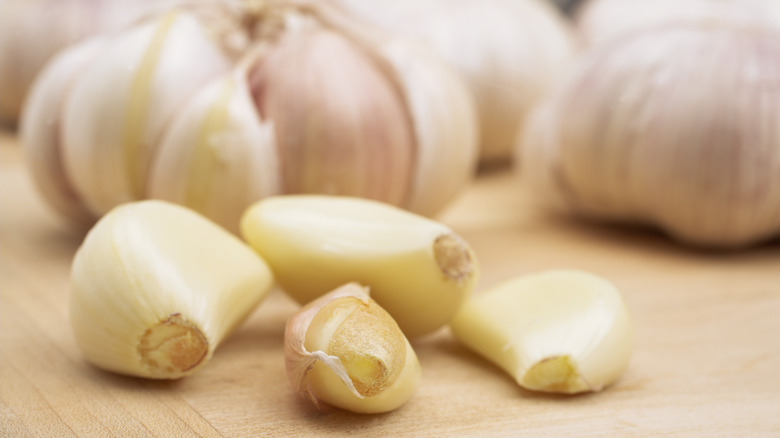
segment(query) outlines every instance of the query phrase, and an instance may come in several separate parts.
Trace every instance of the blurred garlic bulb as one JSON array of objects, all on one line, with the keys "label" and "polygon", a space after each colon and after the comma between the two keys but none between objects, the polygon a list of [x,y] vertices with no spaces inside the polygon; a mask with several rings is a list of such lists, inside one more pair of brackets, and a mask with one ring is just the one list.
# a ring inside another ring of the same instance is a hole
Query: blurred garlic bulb
[{"label": "blurred garlic bulb", "polygon": [[21,112],[22,105],[34,78],[44,65],[56,52],[65,47],[90,36],[119,29],[137,19],[146,12],[162,4],[166,0],[66,0],[1,0],[0,5],[0,120],[11,124],[15,123]]},{"label": "blurred garlic bulb", "polygon": [[780,28],[780,3],[776,0],[656,0],[652,1],[640,0],[591,0],[584,3],[577,9],[576,16],[577,29],[588,45],[599,43],[635,30],[670,23],[711,20],[720,17],[727,17],[731,20],[741,19],[746,20],[762,19]]},{"label": "blurred garlic bulb", "polygon": [[103,215],[116,205],[144,198],[146,178],[156,145],[176,110],[207,80],[230,68],[231,59],[201,17],[179,10],[172,11],[113,36],[87,41],[68,49],[55,58],[36,83],[22,119],[21,136],[32,173],[43,193],[59,211],[71,218],[89,220]]},{"label": "blurred garlic bulb", "polygon": [[[234,4],[229,9],[201,7],[195,12],[172,12],[110,39],[89,64],[69,71],[75,78],[67,91],[56,92],[52,80],[68,83],[55,73],[44,75],[24,120],[23,139],[33,161],[52,163],[55,153],[61,154],[62,172],[34,172],[46,187],[67,182],[74,193],[59,204],[79,199],[91,216],[100,216],[119,203],[150,197],[187,205],[236,232],[243,209],[265,196],[283,193],[321,193],[366,197],[398,205],[425,215],[435,214],[471,179],[477,156],[477,122],[470,94],[460,78],[431,53],[395,38],[385,37],[326,5],[298,0]],[[62,135],[39,141],[37,134],[53,124],[59,124]],[[64,107],[60,116],[50,113],[52,105]]]},{"label": "blurred garlic bulb", "polygon": [[540,96],[550,90],[573,56],[574,49],[568,22],[547,0],[403,0],[366,1],[360,0],[337,0],[356,15],[367,18],[387,28],[428,44],[454,66],[465,78],[477,104],[480,126],[480,157],[483,162],[505,161],[511,157],[512,145],[527,115]]},{"label": "blurred garlic bulb", "polygon": [[703,246],[734,247],[760,242],[780,233],[780,33],[771,29],[713,20],[705,24],[663,27],[636,33],[592,51],[555,96],[544,103],[534,115],[520,147],[522,173],[540,196],[580,215],[612,221],[638,222],[658,226],[681,241]]}]

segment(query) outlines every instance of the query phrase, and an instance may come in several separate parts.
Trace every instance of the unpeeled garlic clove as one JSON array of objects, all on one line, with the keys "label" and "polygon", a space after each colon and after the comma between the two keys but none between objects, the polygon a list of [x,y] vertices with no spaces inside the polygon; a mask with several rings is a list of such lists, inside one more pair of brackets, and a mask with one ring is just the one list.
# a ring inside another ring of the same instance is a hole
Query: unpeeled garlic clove
[{"label": "unpeeled garlic clove", "polygon": [[481,294],[476,295],[462,307],[451,322],[452,332],[459,341],[509,373],[524,388],[541,392],[574,393],[600,390],[614,382],[628,365],[633,348],[633,328],[627,308],[620,294],[612,284],[595,275],[580,271],[554,270],[517,278]]},{"label": "unpeeled garlic clove", "polygon": [[572,214],[601,221],[634,223],[658,227],[683,243],[705,247],[736,248],[758,243],[780,234],[780,144],[775,124],[766,122],[780,117],[780,46],[777,31],[752,20],[750,26],[739,17],[724,15],[706,22],[664,26],[640,32],[590,51],[557,92],[541,103],[518,145],[523,180],[545,203],[553,201]]},{"label": "unpeeled garlic clove", "polygon": [[435,330],[447,323],[473,289],[479,272],[476,256],[466,242],[445,225],[379,202],[355,198],[308,195],[293,195],[268,198],[257,203],[247,210],[242,220],[241,231],[243,236],[271,266],[279,284],[288,294],[301,303],[307,303],[344,283],[355,281],[370,287],[373,298],[393,317],[408,337],[415,337]]},{"label": "unpeeled garlic clove", "polygon": [[69,93],[62,116],[63,156],[66,170],[73,187],[92,213],[99,216],[119,204],[144,198],[149,170],[158,145],[168,124],[182,105],[206,82],[229,69],[232,60],[200,16],[185,11],[173,10],[165,14],[143,23],[113,37],[79,76]]},{"label": "unpeeled garlic clove", "polygon": [[59,54],[42,70],[41,75],[30,92],[24,110],[20,132],[21,143],[24,147],[25,161],[39,191],[55,210],[72,221],[82,224],[92,224],[95,220],[95,216],[85,208],[80,198],[71,185],[63,161],[60,114],[68,91],[84,66],[97,55],[105,43],[103,39],[95,38],[65,50]]},{"label": "unpeeled garlic clove", "polygon": [[285,354],[288,377],[294,388],[321,409],[329,405],[360,413],[381,413],[396,409],[408,401],[416,391],[421,374],[419,363],[413,349],[391,316],[369,297],[366,289],[355,283],[349,283],[332,291],[310,303],[290,318],[285,331]]},{"label": "unpeeled garlic clove", "polygon": [[119,206],[103,217],[92,229],[77,252],[72,265],[70,291],[70,321],[79,346],[88,361],[101,368],[121,374],[158,379],[176,379],[192,373],[207,363],[218,345],[251,313],[270,291],[273,281],[270,269],[251,249],[233,235],[193,212],[182,207],[158,201],[144,201]]}]

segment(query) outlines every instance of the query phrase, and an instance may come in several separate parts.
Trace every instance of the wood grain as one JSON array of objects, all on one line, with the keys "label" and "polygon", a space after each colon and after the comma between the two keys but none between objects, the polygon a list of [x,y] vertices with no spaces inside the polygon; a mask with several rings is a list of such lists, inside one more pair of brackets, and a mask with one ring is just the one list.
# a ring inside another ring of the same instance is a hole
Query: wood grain
[{"label": "wood grain", "polygon": [[612,280],[625,295],[636,324],[636,349],[628,370],[616,384],[601,393],[569,398],[523,392],[507,375],[457,344],[446,329],[414,343],[423,368],[423,382],[415,397],[395,413],[367,416],[337,411],[319,413],[292,393],[283,371],[282,336],[285,319],[298,307],[279,290],[272,294],[199,373],[179,381],[147,381],[108,374],[89,365],[82,358],[70,331],[67,312],[69,263],[85,232],[71,229],[42,202],[24,168],[22,155],[13,136],[5,131],[0,148],[0,436],[228,436],[548,436],[780,436],[780,243],[774,242],[744,251],[712,253],[685,248],[661,235],[641,230],[590,225],[554,216],[540,210],[507,170],[484,173],[441,218],[473,244],[483,266],[479,290],[528,272],[561,267],[586,269]]}]

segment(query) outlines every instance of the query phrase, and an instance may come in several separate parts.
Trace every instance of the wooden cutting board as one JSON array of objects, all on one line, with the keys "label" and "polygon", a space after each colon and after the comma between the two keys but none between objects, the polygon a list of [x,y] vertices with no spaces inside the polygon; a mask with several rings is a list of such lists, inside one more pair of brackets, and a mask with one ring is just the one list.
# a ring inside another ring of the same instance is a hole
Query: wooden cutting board
[{"label": "wooden cutting board", "polygon": [[0,135],[0,402],[0,436],[160,436],[169,437],[200,436],[436,436],[780,436],[780,242],[737,252],[717,253],[687,249],[658,234],[639,230],[596,226],[551,216],[539,209],[508,170],[485,172],[440,218],[472,243],[483,266],[479,292],[517,275],[553,268],[583,268],[610,279],[624,294],[636,325],[636,348],[629,368],[617,383],[601,393],[568,397],[535,394],[521,389],[507,375],[459,345],[446,329],[413,343],[423,368],[423,381],[416,396],[402,408],[389,414],[366,416],[339,411],[320,413],[293,394],[285,376],[282,350],[284,321],[298,307],[280,291],[275,291],[231,338],[219,347],[211,362],[197,374],[178,381],[149,381],[112,375],[85,363],[70,331],[67,308],[69,263],[84,234],[70,228],[42,202],[24,168],[22,154],[14,137],[8,131]]}]

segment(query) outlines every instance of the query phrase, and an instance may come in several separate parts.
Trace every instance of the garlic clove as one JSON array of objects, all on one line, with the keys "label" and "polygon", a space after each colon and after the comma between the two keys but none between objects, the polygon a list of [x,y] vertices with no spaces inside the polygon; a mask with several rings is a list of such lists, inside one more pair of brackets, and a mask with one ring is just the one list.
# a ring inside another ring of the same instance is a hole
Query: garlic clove
[{"label": "garlic clove", "polygon": [[514,377],[520,386],[533,391],[561,393],[576,393],[601,390],[615,381],[628,365],[633,348],[633,328],[628,310],[620,294],[612,284],[597,276],[581,271],[553,270],[517,278],[484,293],[475,296],[465,304],[452,320],[451,327],[454,336],[465,345],[495,364]]},{"label": "garlic clove", "polygon": [[270,269],[251,249],[234,236],[188,209],[160,201],[143,201],[117,207],[101,219],[89,233],[76,254],[71,270],[70,321],[78,344],[87,360],[100,368],[127,375],[159,379],[175,379],[190,374],[207,363],[218,345],[251,313],[270,291],[273,281]]},{"label": "garlic clove", "polygon": [[279,180],[279,161],[273,127],[268,121],[260,119],[251,96],[244,69],[213,81],[203,89],[177,117],[161,145],[150,174],[149,197],[181,204],[197,211],[237,234],[240,218],[247,206],[259,199],[279,193],[281,184]]},{"label": "garlic clove", "polygon": [[350,283],[332,291],[310,303],[290,318],[285,331],[285,354],[288,377],[295,389],[321,409],[329,405],[359,413],[381,413],[396,409],[408,401],[417,389],[421,375],[419,363],[413,349],[392,317],[370,298],[366,289],[355,283]]},{"label": "garlic clove", "polygon": [[289,20],[284,32],[266,56],[252,68],[249,77],[253,96],[262,117],[272,120],[279,157],[283,193],[316,193],[366,197],[398,205],[404,204],[408,196],[415,146],[410,119],[401,96],[371,59],[370,54],[338,32],[323,27],[302,17],[300,21]]},{"label": "garlic clove", "polygon": [[208,80],[229,69],[231,60],[207,27],[193,14],[172,10],[166,14],[132,28],[114,37],[106,47],[80,75],[66,103],[63,116],[64,162],[76,190],[94,214],[101,215],[120,203],[141,199],[145,196],[147,177],[153,156],[165,128],[181,105]]},{"label": "garlic clove", "polygon": [[355,281],[370,287],[374,299],[391,314],[409,338],[431,332],[446,324],[471,292],[477,279],[479,270],[476,257],[466,242],[445,225],[382,203],[358,198],[296,195],[266,198],[249,208],[242,219],[241,230],[243,237],[259,252],[272,268],[280,286],[299,303],[306,303],[347,282]]},{"label": "garlic clove", "polygon": [[60,117],[64,102],[78,74],[85,65],[92,60],[103,47],[104,39],[95,38],[69,48],[54,58],[41,73],[30,93],[24,108],[20,133],[27,166],[39,191],[56,211],[74,222],[88,224],[94,222],[95,218],[84,206],[82,201],[73,188],[63,164]]}]

